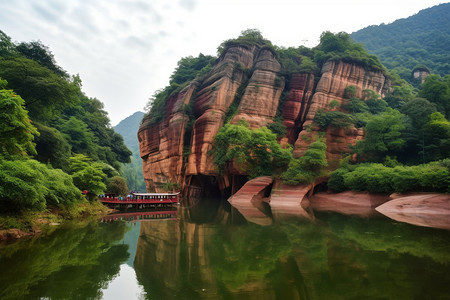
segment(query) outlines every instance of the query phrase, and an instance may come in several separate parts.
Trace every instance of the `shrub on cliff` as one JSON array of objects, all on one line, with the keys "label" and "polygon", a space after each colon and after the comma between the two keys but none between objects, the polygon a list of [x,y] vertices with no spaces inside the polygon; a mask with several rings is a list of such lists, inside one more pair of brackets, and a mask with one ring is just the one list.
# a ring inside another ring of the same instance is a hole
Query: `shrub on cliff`
[{"label": "shrub on cliff", "polygon": [[233,46],[239,45],[240,46],[253,46],[255,45],[261,47],[266,47],[270,49],[275,52],[274,48],[271,42],[263,37],[262,33],[257,29],[247,29],[242,31],[238,38],[234,39],[230,39],[225,41],[221,43],[217,50],[219,55],[223,53],[228,49]]},{"label": "shrub on cliff", "polygon": [[317,177],[324,175],[324,169],[328,164],[326,157],[326,144],[323,139],[319,139],[310,145],[302,157],[294,159],[290,162],[287,170],[283,174],[282,172],[281,178],[285,184],[295,185],[303,183],[310,183],[314,181]]},{"label": "shrub on cliff", "polygon": [[321,67],[327,60],[342,61],[350,63],[355,63],[369,70],[386,72],[386,70],[377,57],[368,53],[361,44],[359,44],[353,41],[348,33],[340,32],[335,34],[328,31],[321,34],[319,45],[315,49],[315,61]]},{"label": "shrub on cliff", "polygon": [[221,128],[215,137],[213,145],[214,162],[220,173],[224,172],[227,165],[234,162],[241,171],[247,174],[252,178],[260,176],[269,176],[286,166],[292,158],[291,147],[283,149],[277,142],[277,136],[265,127],[251,130],[246,122],[241,122],[237,125],[231,124],[227,124]]},{"label": "shrub on cliff", "polygon": [[215,58],[208,55],[204,55],[200,53],[198,57],[193,57],[191,56],[182,58],[177,64],[177,67],[170,77],[169,85],[163,89],[157,90],[147,103],[145,109],[147,113],[144,117],[145,120],[147,118],[150,124],[155,124],[160,122],[164,119],[166,110],[166,104],[169,97],[175,93],[180,91],[196,78],[206,75],[212,68]]}]

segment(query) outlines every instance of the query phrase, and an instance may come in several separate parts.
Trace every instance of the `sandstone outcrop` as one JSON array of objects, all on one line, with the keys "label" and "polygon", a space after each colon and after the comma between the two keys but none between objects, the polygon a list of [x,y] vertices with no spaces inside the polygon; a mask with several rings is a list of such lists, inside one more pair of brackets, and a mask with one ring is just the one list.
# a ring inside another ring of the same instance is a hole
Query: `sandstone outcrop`
[{"label": "sandstone outcrop", "polygon": [[[344,97],[345,88],[351,86],[357,87],[355,97],[361,97],[364,90],[371,90],[382,96],[388,91],[388,84],[385,75],[381,72],[366,71],[363,67],[353,64],[345,63],[341,61],[328,61],[323,66],[321,72],[321,76],[318,82],[311,100],[305,109],[307,113],[303,116],[302,129],[310,129],[308,130],[302,130],[295,143],[294,154],[299,155],[304,151],[309,144],[308,141],[313,140],[317,132],[317,128],[313,128],[313,121],[317,112],[322,109],[326,110],[331,109],[330,104],[333,100],[338,102],[340,106],[348,100]],[[342,153],[349,152],[347,144],[355,144],[357,139],[362,139],[362,131],[352,128],[335,132],[335,129],[329,128],[327,132],[327,160],[337,159]]]},{"label": "sandstone outcrop", "polygon": [[274,186],[270,198],[270,206],[273,214],[294,214],[301,217],[309,219],[313,219],[313,216],[309,212],[305,210],[309,205],[309,201],[307,198],[307,194],[313,189],[313,184],[294,186],[283,184],[281,182],[277,182]]},{"label": "sandstone outcrop", "polygon": [[[294,149],[294,156],[301,156],[310,143],[314,141],[318,129],[313,126],[314,117],[320,109],[330,110],[330,103],[335,100],[341,104],[348,100],[344,96],[345,87],[356,86],[356,96],[361,96],[365,89],[369,89],[380,95],[384,95],[388,88],[387,80],[382,72],[369,71],[358,65],[339,61],[329,61],[324,64],[321,71],[315,74],[309,73],[294,73],[289,76],[288,84],[275,53],[268,47],[234,44],[222,53],[209,73],[202,78],[194,80],[182,90],[170,96],[166,101],[164,120],[155,124],[150,122],[150,118],[144,118],[138,133],[145,180],[149,191],[159,191],[165,183],[178,183],[187,195],[191,189],[205,195],[218,188],[223,198],[229,197],[245,183],[242,172],[237,168],[228,168],[225,174],[219,174],[214,166],[211,151],[214,138],[225,122],[237,123],[242,119],[246,120],[252,129],[264,126],[274,122],[275,117],[280,117],[287,130],[286,136],[280,139],[280,143],[290,143]],[[348,145],[354,144],[363,134],[362,130],[354,128],[337,129],[332,127],[326,132],[327,142],[327,160],[336,161],[349,151]],[[192,107],[192,114],[187,113],[186,106]],[[196,180],[200,175],[202,180]]]},{"label": "sandstone outcrop", "polygon": [[266,214],[264,212],[264,202],[265,194],[271,191],[271,186],[273,182],[272,178],[268,176],[255,178],[249,181],[237,192],[228,200],[233,206],[235,208],[245,217],[247,221],[261,225],[270,225],[272,222],[271,218]]},{"label": "sandstone outcrop", "polygon": [[354,215],[366,217],[376,214],[375,208],[389,200],[389,196],[372,194],[365,192],[359,192],[348,191],[344,192],[331,194],[322,192],[314,194],[310,199],[311,206],[314,210],[321,211],[328,211],[342,213],[340,214]]},{"label": "sandstone outcrop", "polygon": [[450,195],[444,194],[423,194],[397,198],[386,203],[376,208],[377,211],[396,221],[409,223],[414,225],[445,229],[450,230]]}]

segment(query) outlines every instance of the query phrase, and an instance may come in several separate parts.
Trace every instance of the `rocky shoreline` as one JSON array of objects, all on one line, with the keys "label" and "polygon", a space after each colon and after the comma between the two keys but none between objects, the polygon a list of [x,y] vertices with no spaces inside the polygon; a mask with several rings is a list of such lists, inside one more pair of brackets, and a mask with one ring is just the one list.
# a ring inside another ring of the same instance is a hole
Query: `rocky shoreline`
[{"label": "rocky shoreline", "polygon": [[24,214],[15,218],[14,217],[15,228],[5,228],[5,224],[2,224],[2,220],[4,222],[5,218],[0,218],[0,243],[9,243],[24,238],[30,238],[51,232],[60,225],[65,222],[72,220],[82,220],[88,218],[93,218],[105,215],[111,212],[112,210],[104,206],[100,202],[96,203],[82,203],[76,213],[66,208],[54,208],[47,212]]},{"label": "rocky shoreline", "polygon": [[279,214],[288,215],[294,215],[314,220],[314,211],[322,211],[335,212],[346,215],[352,215],[362,217],[374,217],[383,215],[396,221],[415,225],[450,230],[450,194],[425,193],[405,194],[372,194],[368,192],[360,192],[348,191],[337,193],[320,192],[312,194],[314,188],[313,184],[308,185],[290,186],[273,182],[272,177],[260,177],[249,181],[235,194],[228,201],[243,214],[248,221],[268,225],[272,223],[267,213],[262,209],[262,201],[268,205],[272,216]]}]

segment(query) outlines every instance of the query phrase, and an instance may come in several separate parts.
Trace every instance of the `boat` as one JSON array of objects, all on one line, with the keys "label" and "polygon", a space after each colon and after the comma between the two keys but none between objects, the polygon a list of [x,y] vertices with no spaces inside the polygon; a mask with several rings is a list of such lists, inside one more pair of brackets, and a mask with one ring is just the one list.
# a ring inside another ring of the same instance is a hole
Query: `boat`
[{"label": "boat", "polygon": [[140,193],[136,192],[132,193],[125,197],[119,197],[112,194],[105,194],[99,196],[99,201],[107,205],[117,205],[121,206],[136,205],[136,209],[140,206],[144,208],[147,207],[151,207],[170,206],[179,203],[179,192],[175,193]]}]

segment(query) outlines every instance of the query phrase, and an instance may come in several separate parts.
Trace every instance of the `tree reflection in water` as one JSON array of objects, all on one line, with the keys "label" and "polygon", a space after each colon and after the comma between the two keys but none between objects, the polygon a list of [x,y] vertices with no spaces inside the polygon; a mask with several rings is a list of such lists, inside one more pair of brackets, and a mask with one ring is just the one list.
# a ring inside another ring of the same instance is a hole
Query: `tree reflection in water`
[{"label": "tree reflection in water", "polygon": [[125,222],[117,222],[110,224],[104,224],[94,221],[90,223],[73,223],[65,225],[48,236],[19,242],[0,249],[0,265],[2,270],[0,274],[0,299],[33,299],[37,298],[60,299],[96,299],[101,298],[100,289],[106,285],[118,273],[120,265],[128,258],[128,246],[113,243],[122,239],[127,228]]},{"label": "tree reflection in water", "polygon": [[[132,285],[144,289],[147,299],[381,299],[446,299],[450,293],[450,232],[399,223],[383,217],[373,219],[347,216],[334,213],[316,213],[310,218],[263,211],[272,221],[263,227],[253,215],[243,216],[241,212],[255,213],[250,210],[237,211],[226,202],[208,201],[195,206],[178,208],[178,219],[144,220],[138,224],[116,221],[109,223],[67,224],[48,236],[20,242],[0,248],[0,299],[48,298],[53,299],[99,299],[103,297],[102,292],[116,276],[122,280],[138,280]],[[120,266],[125,263],[135,268],[136,278],[120,277]],[[130,290],[130,299],[137,294]],[[112,288],[104,295],[111,295]]]},{"label": "tree reflection in water", "polygon": [[335,214],[321,213],[313,220],[289,217],[285,220],[279,215],[272,226],[261,226],[247,221],[242,215],[227,204],[223,204],[207,215],[208,211],[201,207],[182,208],[180,221],[147,222],[141,223],[141,231],[134,265],[139,283],[145,288],[149,299],[197,299],[201,298],[224,299],[342,299],[383,298],[387,299],[444,298],[450,293],[450,275],[447,271],[450,260],[450,232],[396,223],[386,219],[366,219]]}]

